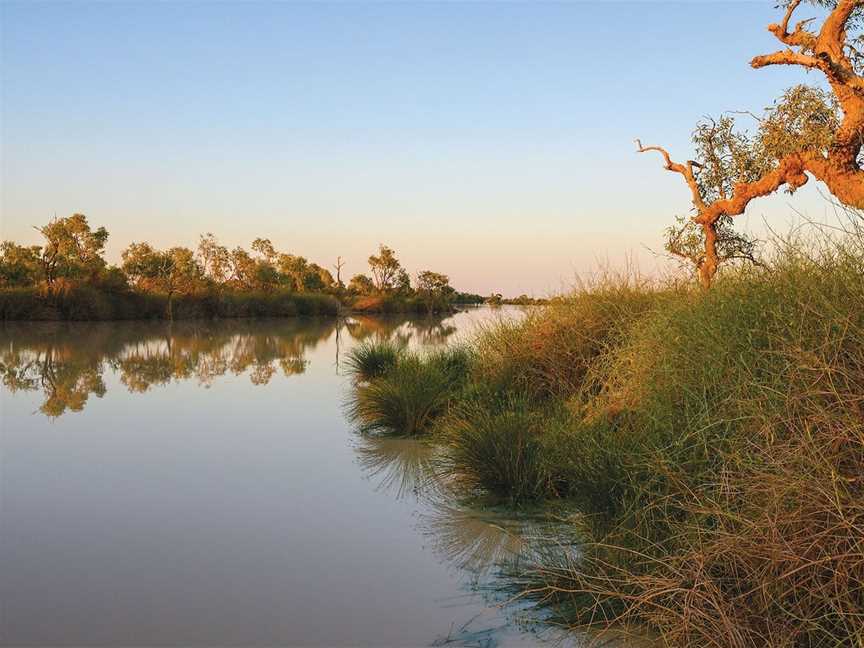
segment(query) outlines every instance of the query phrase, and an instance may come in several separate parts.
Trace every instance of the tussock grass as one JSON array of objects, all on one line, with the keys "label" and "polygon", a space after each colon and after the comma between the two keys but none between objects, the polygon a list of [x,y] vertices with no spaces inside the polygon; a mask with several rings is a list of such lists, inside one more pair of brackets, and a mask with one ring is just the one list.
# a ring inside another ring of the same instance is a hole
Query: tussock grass
[{"label": "tussock grass", "polygon": [[[360,381],[355,386],[348,404],[348,415],[363,433],[373,433],[398,436],[416,436],[429,432],[437,419],[446,409],[454,394],[458,393],[460,381],[465,377],[459,372],[465,361],[459,357],[467,352],[455,346],[424,356],[408,352],[397,352],[394,362],[385,373],[367,381]],[[373,366],[391,353],[386,343],[364,348],[363,358],[367,361],[360,371],[380,370],[381,365]],[[360,359],[353,355],[353,361],[359,363]]]},{"label": "tussock grass", "polygon": [[499,390],[523,392],[535,399],[567,397],[583,390],[594,361],[608,349],[615,346],[634,321],[657,303],[663,293],[638,277],[607,275],[596,279],[571,295],[555,301],[547,307],[533,311],[521,322],[506,321],[486,329],[474,342],[477,359],[474,369],[475,379]]},{"label": "tussock grass", "polygon": [[[602,388],[588,401],[579,393],[578,409],[587,416],[575,426],[573,437],[584,440],[589,429],[597,439],[595,444],[576,443],[564,470],[586,515],[583,536],[588,540],[577,561],[563,553],[543,560],[520,582],[565,624],[612,623],[647,625],[669,646],[860,646],[864,640],[864,269],[863,237],[817,245],[798,240],[783,245],[767,269],[743,271],[727,277],[708,293],[683,294],[635,321],[620,345],[600,359],[595,376]],[[612,494],[601,497],[585,494],[593,471],[598,485]],[[602,476],[606,470],[616,476],[612,485]]]},{"label": "tussock grass", "polygon": [[[512,503],[563,497],[581,511],[572,531],[583,541],[575,552],[569,542],[537,552],[533,565],[516,573],[510,585],[546,609],[556,623],[570,627],[597,625],[648,629],[664,646],[802,648],[864,646],[864,221],[854,216],[844,232],[777,241],[767,266],[727,272],[708,292],[676,283],[650,285],[631,278],[607,278],[519,321],[502,323],[483,332],[460,359],[461,381],[416,379],[436,400],[424,410],[423,426],[441,446],[441,471],[467,494],[494,496]],[[402,363],[379,379],[392,390],[412,390],[396,377]],[[405,371],[434,373],[431,362],[412,359]]]},{"label": "tussock grass", "polygon": [[399,357],[404,351],[404,346],[391,341],[365,341],[350,351],[345,363],[346,367],[356,380],[369,381],[379,377],[390,371],[396,364]]},{"label": "tussock grass", "polygon": [[511,397],[493,404],[476,400],[462,404],[441,422],[439,430],[445,449],[443,459],[444,472],[452,475],[466,492],[485,494],[514,503],[540,499],[554,493],[554,475],[546,443],[550,426],[549,413],[533,409],[524,397]]}]

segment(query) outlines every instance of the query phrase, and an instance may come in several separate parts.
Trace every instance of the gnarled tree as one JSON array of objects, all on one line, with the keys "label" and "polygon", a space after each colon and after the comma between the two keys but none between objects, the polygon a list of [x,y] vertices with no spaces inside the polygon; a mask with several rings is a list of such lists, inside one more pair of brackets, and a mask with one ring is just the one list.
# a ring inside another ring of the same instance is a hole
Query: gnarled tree
[{"label": "gnarled tree", "polygon": [[734,233],[730,219],[743,213],[750,202],[785,187],[790,194],[808,182],[808,173],[823,182],[842,204],[864,209],[864,173],[861,154],[864,147],[864,56],[858,49],[864,42],[864,0],[811,0],[811,4],[828,8],[827,15],[818,30],[807,28],[814,20],[802,20],[790,31],[790,20],[802,0],[787,0],[782,21],[767,28],[787,48],[753,58],[750,65],[756,69],[772,65],[793,65],[822,72],[831,92],[803,85],[791,88],[759,119],[755,135],[736,131],[733,117],[727,115],[716,121],[710,120],[699,124],[693,134],[698,159],[680,163],[673,161],[669,153],[661,146],[645,146],[637,139],[637,152],[657,151],[663,156],[667,170],[681,174],[689,188],[696,215],[669,231],[667,250],[695,262],[701,284],[708,288],[722,262],[753,252],[749,240]]}]

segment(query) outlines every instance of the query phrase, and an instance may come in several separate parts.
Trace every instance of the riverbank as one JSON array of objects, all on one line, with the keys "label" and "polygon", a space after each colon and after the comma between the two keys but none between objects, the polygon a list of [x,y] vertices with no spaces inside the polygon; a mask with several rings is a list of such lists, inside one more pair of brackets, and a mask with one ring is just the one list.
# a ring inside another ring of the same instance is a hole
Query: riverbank
[{"label": "riverbank", "polygon": [[364,434],[425,437],[438,446],[437,472],[463,497],[490,499],[518,507],[526,503],[567,502],[579,511],[573,530],[583,541],[575,552],[568,541],[557,551],[547,549],[519,567],[502,586],[533,600],[557,624],[573,628],[599,624],[642,628],[671,646],[779,646],[859,645],[864,634],[864,391],[864,236],[859,228],[840,240],[780,245],[766,267],[730,272],[708,292],[675,282],[651,283],[634,278],[608,278],[517,321],[492,325],[467,344],[419,355],[388,343],[363,345],[350,356],[355,382],[349,413]]},{"label": "riverbank", "polygon": [[453,305],[446,301],[432,302],[416,297],[382,296],[369,296],[350,299],[343,303],[333,295],[320,293],[299,293],[291,291],[253,292],[214,291],[173,296],[169,301],[168,295],[133,291],[113,291],[85,285],[72,285],[50,292],[42,288],[17,288],[0,290],[0,321],[92,321],[166,319],[176,320],[226,318],[316,316],[333,316],[349,314],[442,314],[455,312]]},{"label": "riverbank", "polygon": [[281,291],[268,292],[210,292],[174,296],[169,300],[168,295],[130,291],[110,291],[82,285],[51,292],[38,288],[7,289],[0,291],[0,319],[11,321],[95,321],[149,319],[197,319],[255,317],[280,317],[326,315],[336,316],[340,311],[339,301],[330,295]]}]

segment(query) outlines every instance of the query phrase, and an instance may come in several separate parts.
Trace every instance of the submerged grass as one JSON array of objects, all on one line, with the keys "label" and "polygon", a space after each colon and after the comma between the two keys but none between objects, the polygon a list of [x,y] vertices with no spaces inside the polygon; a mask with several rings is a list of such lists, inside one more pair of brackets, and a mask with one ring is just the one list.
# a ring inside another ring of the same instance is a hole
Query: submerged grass
[{"label": "submerged grass", "polygon": [[581,511],[575,531],[584,542],[576,553],[566,548],[540,552],[532,567],[517,574],[512,583],[566,627],[619,624],[647,628],[667,646],[811,648],[825,646],[864,647],[864,226],[854,219],[843,237],[780,242],[767,267],[727,273],[708,293],[673,283],[652,286],[634,279],[606,280],[525,318],[491,328],[447,360],[408,355],[365,385],[358,383],[359,423],[393,434],[429,433],[441,449],[441,469],[466,493],[495,497],[511,503],[565,498]]}]

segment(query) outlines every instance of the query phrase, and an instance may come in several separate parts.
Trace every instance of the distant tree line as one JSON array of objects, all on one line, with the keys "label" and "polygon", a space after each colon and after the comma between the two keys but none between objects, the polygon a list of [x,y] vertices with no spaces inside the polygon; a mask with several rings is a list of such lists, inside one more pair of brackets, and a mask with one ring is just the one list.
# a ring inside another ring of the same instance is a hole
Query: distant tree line
[{"label": "distant tree line", "polygon": [[346,286],[341,277],[343,263],[340,256],[334,265],[335,279],[330,270],[301,256],[277,250],[268,238],[255,238],[249,251],[239,246],[230,249],[209,232],[201,235],[196,249],[179,246],[159,250],[147,242],[133,242],[122,251],[119,266],[106,263],[104,252],[109,234],[104,227],[92,228],[82,213],[52,220],[48,224],[35,228],[45,240],[41,245],[24,246],[11,241],[0,242],[0,290],[38,289],[42,296],[56,295],[83,286],[105,293],[135,293],[161,296],[165,303],[167,317],[173,318],[175,301],[191,295],[232,296],[251,294],[266,297],[276,295],[329,295],[344,305],[366,311],[392,311],[409,310],[439,312],[450,309],[454,303],[482,303],[483,296],[457,292],[451,286],[447,275],[424,269],[412,280],[392,249],[384,245],[368,258],[369,273],[353,275]]}]

